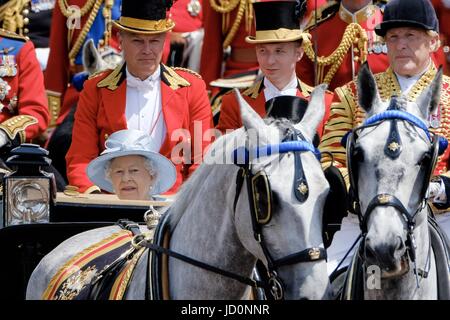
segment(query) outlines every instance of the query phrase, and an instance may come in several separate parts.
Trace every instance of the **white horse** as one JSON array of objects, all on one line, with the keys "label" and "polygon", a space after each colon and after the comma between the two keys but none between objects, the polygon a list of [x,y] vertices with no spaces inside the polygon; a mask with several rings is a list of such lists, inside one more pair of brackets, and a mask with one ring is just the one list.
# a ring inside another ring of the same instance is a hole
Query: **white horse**
[{"label": "white horse", "polygon": [[[350,298],[359,290],[359,298],[370,299],[429,299],[448,298],[449,277],[447,256],[435,229],[428,222],[428,208],[426,204],[426,192],[438,152],[439,144],[438,137],[432,135],[428,130],[428,116],[438,108],[442,74],[440,70],[428,89],[423,92],[415,102],[407,101],[406,97],[392,97],[391,101],[383,102],[380,98],[375,80],[366,63],[358,74],[358,102],[368,115],[363,125],[353,130],[347,138],[347,165],[350,175],[356,212],[359,216],[362,240],[347,273],[347,279],[343,298]],[[355,290],[355,284],[359,280],[361,286]],[[362,261],[362,267],[358,267],[358,259]],[[361,287],[365,293],[361,297]]]},{"label": "white horse", "polygon": [[[210,149],[204,161],[180,190],[173,205],[167,211],[171,231],[169,249],[192,259],[248,279],[252,274],[257,259],[261,260],[269,270],[270,284],[279,296],[288,299],[322,299],[328,297],[329,284],[326,267],[322,236],[322,211],[329,187],[316,157],[318,150],[310,143],[324,114],[324,87],[319,87],[313,92],[311,101],[301,122],[294,125],[286,120],[264,120],[239,96],[244,127],[217,139]],[[248,297],[248,285],[212,271],[176,259],[171,256],[168,260],[170,299],[240,299]],[[54,276],[67,261],[85,249],[118,231],[119,227],[114,226],[81,233],[65,241],[44,257],[31,275],[27,289],[27,299],[40,299]],[[124,299],[145,299],[147,260],[139,259]],[[305,141],[296,140],[298,133],[304,137]],[[301,177],[301,184],[293,179]],[[240,156],[249,156],[248,161]],[[300,192],[300,201],[296,196]]]}]

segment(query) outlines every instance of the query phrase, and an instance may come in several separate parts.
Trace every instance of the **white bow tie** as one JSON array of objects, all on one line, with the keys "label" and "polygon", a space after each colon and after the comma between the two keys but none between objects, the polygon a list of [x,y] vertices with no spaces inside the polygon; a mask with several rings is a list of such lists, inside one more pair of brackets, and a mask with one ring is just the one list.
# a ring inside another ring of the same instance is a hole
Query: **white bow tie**
[{"label": "white bow tie", "polygon": [[138,89],[140,91],[146,92],[152,90],[155,84],[156,80],[151,78],[144,81],[134,77],[127,77],[126,82],[127,80],[127,86]]}]

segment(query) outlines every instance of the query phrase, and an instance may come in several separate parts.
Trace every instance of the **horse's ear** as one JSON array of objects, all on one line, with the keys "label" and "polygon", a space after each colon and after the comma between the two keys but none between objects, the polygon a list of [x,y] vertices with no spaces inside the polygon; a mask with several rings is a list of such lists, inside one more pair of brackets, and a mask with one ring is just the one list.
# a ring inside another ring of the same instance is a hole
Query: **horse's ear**
[{"label": "horse's ear", "polygon": [[327,84],[322,84],[315,87],[311,94],[311,98],[305,113],[301,121],[293,126],[297,129],[300,129],[300,125],[303,130],[300,130],[308,136],[311,140],[314,135],[319,124],[323,119],[325,112],[325,93],[327,88]]},{"label": "horse's ear", "polygon": [[238,89],[234,88],[236,89],[233,90],[240,107],[240,111],[243,125],[247,130],[250,129],[257,129],[259,130],[266,127],[266,126],[263,120],[259,115],[245,100],[240,93]]},{"label": "horse's ear", "polygon": [[378,92],[377,85],[374,77],[366,60],[361,67],[359,71],[357,81],[358,101],[359,105],[364,109],[367,114],[371,114],[376,113],[375,108],[380,105],[380,98]]},{"label": "horse's ear", "polygon": [[423,115],[424,119],[428,119],[429,114],[434,113],[439,105],[442,82],[443,71],[442,66],[440,66],[433,80],[427,88],[423,90],[419,97],[417,98],[416,103],[421,111]]},{"label": "horse's ear", "polygon": [[101,70],[102,66],[102,59],[100,55],[95,47],[94,41],[90,38],[84,45],[83,47],[82,58],[83,65],[85,69],[89,74],[94,74],[97,70]]}]

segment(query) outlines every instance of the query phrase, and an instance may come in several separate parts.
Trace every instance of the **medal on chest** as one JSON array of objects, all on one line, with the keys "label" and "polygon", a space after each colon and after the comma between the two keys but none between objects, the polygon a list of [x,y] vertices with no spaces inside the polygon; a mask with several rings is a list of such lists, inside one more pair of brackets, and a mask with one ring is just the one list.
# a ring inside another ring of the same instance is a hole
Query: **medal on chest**
[{"label": "medal on chest", "polygon": [[201,10],[201,5],[199,0],[192,0],[188,3],[187,8],[187,10],[191,16],[196,17],[194,16],[198,16]]},{"label": "medal on chest", "polygon": [[[14,55],[13,55],[4,54],[0,56],[0,77],[14,77],[17,73],[17,69]],[[3,53],[4,52],[8,50],[2,49]]]},{"label": "medal on chest", "polygon": [[9,83],[4,80],[0,78],[0,100],[4,100],[11,89]]}]

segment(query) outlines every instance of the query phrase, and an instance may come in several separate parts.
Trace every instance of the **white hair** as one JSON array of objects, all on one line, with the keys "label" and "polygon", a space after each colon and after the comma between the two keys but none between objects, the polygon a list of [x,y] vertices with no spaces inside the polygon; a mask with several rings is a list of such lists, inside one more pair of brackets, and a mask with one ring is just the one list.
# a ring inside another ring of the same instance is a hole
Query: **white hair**
[{"label": "white hair", "polygon": [[[152,178],[153,183],[150,185],[149,190],[149,196],[151,196],[151,192],[154,187],[158,184],[158,172],[154,169],[155,167],[153,161],[150,159],[141,155],[137,155],[144,158],[144,166]],[[106,162],[104,169],[104,173],[105,179],[106,180],[112,184],[111,173],[111,165],[112,161],[117,158],[113,158]]]}]

